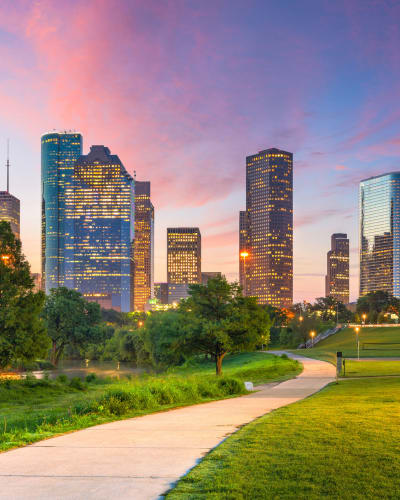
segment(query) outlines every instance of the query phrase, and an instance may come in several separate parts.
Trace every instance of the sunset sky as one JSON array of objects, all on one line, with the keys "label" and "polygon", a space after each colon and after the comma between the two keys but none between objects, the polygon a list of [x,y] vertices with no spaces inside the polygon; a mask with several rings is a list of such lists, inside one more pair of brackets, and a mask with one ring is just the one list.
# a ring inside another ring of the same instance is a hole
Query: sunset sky
[{"label": "sunset sky", "polygon": [[[351,288],[353,300],[358,291],[358,180],[372,175],[400,169],[398,158],[400,151],[400,2],[393,0],[285,0],[199,0],[195,1],[71,0],[64,2],[53,0],[1,0],[0,11],[0,163],[5,165],[7,136],[11,141],[11,192],[21,199],[22,242],[33,271],[40,271],[40,135],[54,129],[73,129],[83,134],[85,155],[92,144],[104,144],[118,155],[130,173],[137,172],[137,180],[151,180],[156,224],[155,261],[156,281],[166,280],[166,230],[167,226],[199,226],[203,237],[203,271],[223,271],[230,280],[238,277],[238,212],[245,207],[245,156],[274,146],[294,153],[294,297],[296,301],[323,295],[327,253],[331,232],[347,232],[351,240]],[[5,189],[5,168],[0,171],[0,190]]]}]

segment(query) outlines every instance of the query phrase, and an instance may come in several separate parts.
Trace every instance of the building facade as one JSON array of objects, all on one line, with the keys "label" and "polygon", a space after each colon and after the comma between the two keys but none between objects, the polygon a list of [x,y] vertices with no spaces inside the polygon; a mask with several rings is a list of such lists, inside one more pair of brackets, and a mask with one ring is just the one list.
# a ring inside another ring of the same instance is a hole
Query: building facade
[{"label": "building facade", "polygon": [[136,311],[144,311],[147,301],[154,296],[154,208],[150,199],[150,182],[135,181],[135,231],[133,261],[134,263],[133,277],[134,281],[133,290],[133,309]]},{"label": "building facade", "polygon": [[261,304],[267,303],[277,307],[289,307],[293,300],[293,154],[276,148],[271,148],[257,153],[246,158],[246,212],[240,212],[239,230],[240,234],[239,249],[239,270],[241,283],[246,295],[255,296]]},{"label": "building facade", "polygon": [[208,281],[211,279],[217,278],[221,278],[222,277],[222,273],[220,272],[202,272],[201,274],[202,282],[201,280],[202,285],[207,285]]},{"label": "building facade", "polygon": [[184,283],[168,283],[168,305],[176,305],[181,301],[179,300],[185,299],[189,297],[189,288],[190,284]]},{"label": "building facade", "polygon": [[164,282],[157,282],[159,283],[154,283],[154,297],[162,304],[168,304],[168,283]]},{"label": "building facade", "polygon": [[327,272],[325,280],[325,295],[333,298],[345,304],[349,304],[349,240],[346,233],[336,233],[331,236],[331,248],[327,254]]},{"label": "building facade", "polygon": [[103,308],[111,308],[124,312],[130,312],[132,304],[132,293],[134,218],[134,182],[117,155],[112,155],[106,146],[92,146],[88,155],[83,155],[75,161],[71,182],[65,191],[65,219],[64,284],[69,288],[79,290],[87,300],[97,301]]},{"label": "building facade", "polygon": [[360,297],[372,291],[384,290],[400,298],[400,172],[392,172],[360,181],[359,193],[360,247]]},{"label": "building facade", "polygon": [[199,228],[180,227],[182,228],[167,228],[167,279],[169,284],[186,284],[201,283],[201,236]]},{"label": "building facade", "polygon": [[11,229],[17,239],[20,239],[20,200],[11,194],[7,191],[0,191],[0,221],[5,221],[10,223]]},{"label": "building facade", "polygon": [[67,132],[60,133],[51,133],[43,135],[41,139],[41,169],[42,191],[42,279],[44,290],[48,294],[52,288],[56,288],[64,285],[65,271],[64,267],[66,230],[64,226],[65,222],[65,190],[71,186],[75,162],[82,154],[82,137],[79,133]]}]

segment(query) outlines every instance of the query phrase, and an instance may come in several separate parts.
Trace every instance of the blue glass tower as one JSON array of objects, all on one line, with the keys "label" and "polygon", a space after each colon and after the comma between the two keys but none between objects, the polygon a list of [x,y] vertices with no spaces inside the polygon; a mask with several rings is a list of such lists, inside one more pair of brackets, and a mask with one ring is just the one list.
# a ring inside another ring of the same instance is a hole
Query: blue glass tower
[{"label": "blue glass tower", "polygon": [[400,298],[400,172],[392,172],[360,181],[360,297],[372,291],[384,290]]},{"label": "blue glass tower", "polygon": [[42,278],[45,291],[49,293],[51,289],[64,285],[64,273],[65,229],[64,225],[65,217],[65,190],[71,183],[74,163],[82,153],[82,136],[77,133],[63,132],[61,133],[51,133],[43,135],[41,139],[41,168],[42,190]]},{"label": "blue glass tower", "polygon": [[126,313],[132,309],[133,267],[134,209],[134,180],[128,173],[117,155],[112,155],[106,146],[92,146],[88,155],[81,156],[75,163],[71,184],[66,188],[65,207],[65,286],[75,289],[82,293],[86,299],[98,302],[103,307],[116,309]]}]

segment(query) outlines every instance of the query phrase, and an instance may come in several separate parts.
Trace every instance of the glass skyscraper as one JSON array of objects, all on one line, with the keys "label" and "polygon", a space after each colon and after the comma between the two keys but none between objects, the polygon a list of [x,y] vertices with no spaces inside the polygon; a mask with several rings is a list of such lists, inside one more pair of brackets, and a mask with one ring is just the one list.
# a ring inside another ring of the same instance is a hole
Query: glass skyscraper
[{"label": "glass skyscraper", "polygon": [[178,228],[167,228],[167,268],[168,284],[201,284],[201,236],[199,228],[182,227]]},{"label": "glass skyscraper", "polygon": [[154,208],[150,199],[150,182],[135,181],[135,220],[134,259],[134,290],[133,294],[135,311],[143,311],[148,300],[153,297],[154,289]]},{"label": "glass skyscraper", "polygon": [[106,146],[92,146],[88,155],[81,156],[75,163],[70,185],[65,189],[65,242],[64,265],[65,273],[64,284],[69,288],[78,290],[86,299],[98,302],[102,307],[113,308],[122,312],[129,312],[132,306],[134,214],[134,180],[128,173],[117,155],[112,155]]},{"label": "glass skyscraper", "polygon": [[5,221],[10,223],[11,229],[17,239],[20,239],[20,200],[11,194],[7,191],[0,191],[0,221]]},{"label": "glass skyscraper", "polygon": [[384,290],[400,298],[400,172],[392,172],[360,181],[359,203],[360,217],[360,297],[372,291]]},{"label": "glass skyscraper", "polygon": [[267,303],[277,307],[288,307],[292,304],[293,296],[293,154],[276,148],[271,148],[257,153],[246,158],[246,211],[240,213],[239,271],[241,283],[245,290],[246,295],[257,297],[260,304]]},{"label": "glass skyscraper", "polygon": [[67,188],[71,186],[74,164],[77,159],[82,153],[82,137],[79,133],[61,132],[59,133],[51,133],[43,135],[41,139],[41,168],[42,190],[42,280],[44,289],[48,294],[51,289],[64,285],[64,278],[65,272],[64,268],[65,234],[65,193]]}]

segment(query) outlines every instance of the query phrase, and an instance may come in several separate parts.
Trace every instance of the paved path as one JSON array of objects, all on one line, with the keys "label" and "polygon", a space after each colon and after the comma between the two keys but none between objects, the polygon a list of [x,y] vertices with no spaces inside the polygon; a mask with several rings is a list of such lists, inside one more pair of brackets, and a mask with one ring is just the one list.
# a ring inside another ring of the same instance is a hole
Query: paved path
[{"label": "paved path", "polygon": [[163,494],[177,480],[196,464],[210,450],[239,427],[272,410],[306,397],[319,390],[334,379],[335,369],[331,364],[298,356],[290,355],[304,364],[304,371],[297,378],[278,384],[268,384],[260,387],[259,391],[247,396],[197,405],[101,425],[47,440],[22,448],[0,454],[0,499],[69,499],[154,499]]}]

